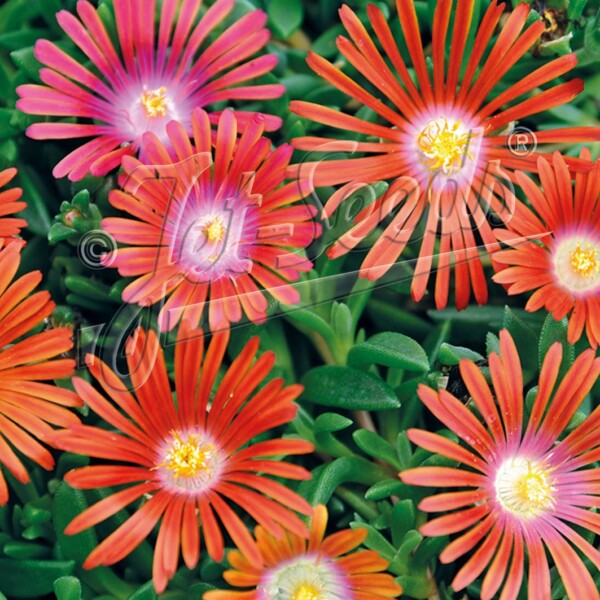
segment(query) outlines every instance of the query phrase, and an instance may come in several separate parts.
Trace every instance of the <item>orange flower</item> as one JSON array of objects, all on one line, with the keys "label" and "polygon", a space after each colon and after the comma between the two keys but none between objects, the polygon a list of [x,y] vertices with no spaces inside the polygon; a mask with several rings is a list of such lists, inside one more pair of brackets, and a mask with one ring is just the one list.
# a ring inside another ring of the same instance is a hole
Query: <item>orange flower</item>
[{"label": "orange flower", "polygon": [[[524,207],[507,224],[507,229],[495,231],[496,236],[511,248],[493,254],[493,260],[501,270],[493,277],[494,281],[506,285],[510,295],[534,291],[526,305],[526,309],[533,312],[543,308],[552,313],[554,319],[559,320],[570,314],[568,339],[571,344],[577,343],[585,329],[590,344],[596,349],[600,340],[600,160],[595,163],[591,172],[576,174],[574,189],[571,176],[564,157],[555,152],[551,164],[543,158],[537,160],[542,189],[522,172],[516,172],[516,178],[530,202],[534,212]],[[582,159],[589,160],[591,155],[585,149],[581,154]]]},{"label": "orange flower", "polygon": [[86,360],[91,373],[110,398],[106,398],[81,378],[74,378],[74,385],[83,399],[113,430],[81,425],[57,433],[54,439],[59,448],[111,462],[72,470],[65,478],[71,486],[83,489],[125,485],[123,489],[106,497],[77,516],[64,531],[73,535],[99,523],[140,498],[147,499],[130,518],[98,545],[83,564],[87,568],[116,563],[138,546],[161,520],[154,554],[153,577],[156,590],[161,593],[177,569],[180,550],[187,566],[192,569],[199,560],[201,525],[208,554],[217,562],[223,559],[224,541],[219,520],[237,547],[254,560],[260,560],[259,551],[245,524],[229,505],[235,503],[273,535],[282,535],[282,526],[300,536],[308,536],[308,530],[294,511],[309,515],[313,509],[302,497],[268,476],[302,479],[311,477],[305,468],[278,460],[273,457],[311,452],[312,444],[298,439],[267,439],[251,444],[252,438],[291,421],[298,411],[294,401],[303,388],[297,385],[284,387],[282,379],[271,379],[258,391],[274,364],[274,354],[268,351],[255,360],[259,339],[251,339],[216,385],[230,333],[215,334],[205,353],[203,335],[181,325],[175,350],[175,404],[162,350],[155,333],[139,330],[127,343],[127,362],[134,393],[130,392],[116,374],[90,354]]},{"label": "orange flower", "polygon": [[261,527],[257,527],[255,533],[260,554],[259,561],[238,551],[229,552],[228,559],[234,570],[225,571],[224,579],[234,587],[254,589],[245,591],[210,591],[204,594],[204,600],[379,600],[387,598],[397,598],[403,591],[390,574],[382,573],[390,564],[377,553],[369,550],[354,551],[367,537],[367,529],[345,530],[339,531],[325,538],[328,516],[326,506],[320,505],[315,507],[309,541],[287,531],[283,538],[276,538]]},{"label": "orange flower", "polygon": [[[44,382],[72,376],[75,366],[75,360],[56,357],[72,349],[71,329],[65,328],[51,329],[20,339],[50,316],[55,306],[46,290],[31,294],[40,281],[42,274],[38,271],[29,273],[13,282],[20,263],[20,244],[14,241],[0,251],[0,462],[19,482],[29,483],[29,475],[21,460],[14,452],[13,447],[41,467],[50,470],[55,465],[51,453],[38,441],[47,441],[53,430],[52,426],[65,427],[79,422],[78,416],[66,408],[80,406],[81,402],[74,393]],[[8,487],[0,469],[0,506],[8,502]]]},{"label": "orange flower", "polygon": [[[533,92],[571,70],[577,62],[575,54],[563,56],[534,69],[519,81],[494,94],[505,75],[539,39],[546,25],[540,20],[530,22],[530,7],[522,2],[508,16],[493,46],[490,42],[506,6],[492,0],[477,28],[473,23],[475,0],[443,0],[436,3],[432,29],[431,72],[427,66],[414,1],[396,0],[398,16],[415,74],[410,73],[385,16],[377,6],[369,5],[366,10],[376,41],[349,7],[343,6],[339,13],[349,38],[340,36],[336,42],[343,59],[372,84],[381,100],[325,59],[309,53],[308,65],[329,83],[375,113],[381,123],[341,113],[333,109],[304,101],[291,102],[291,110],[300,116],[346,132],[346,139],[302,137],[292,141],[296,148],[313,152],[361,153],[348,158],[306,162],[289,170],[319,187],[346,183],[327,201],[325,213],[330,216],[355,189],[384,179],[392,183],[383,197],[357,211],[356,203],[344,209],[355,214],[354,226],[329,249],[328,254],[333,259],[350,252],[386,219],[385,230],[371,247],[361,266],[361,276],[371,280],[381,278],[395,263],[408,242],[422,235],[411,290],[416,302],[425,294],[432,268],[436,267],[435,302],[438,309],[447,306],[452,266],[455,271],[455,298],[458,309],[468,305],[472,288],[477,304],[487,303],[487,284],[479,254],[479,243],[488,253],[499,249],[487,217],[494,212],[504,221],[511,217],[516,202],[510,182],[513,168],[535,169],[538,154],[530,153],[534,143],[600,140],[600,128],[569,128],[511,135],[513,122],[571,101],[583,88],[583,80],[576,79]],[[469,33],[473,27],[475,35],[469,54],[465,55]],[[589,166],[574,157],[568,163],[585,169]],[[356,133],[370,139],[356,141]]]},{"label": "orange flower", "polygon": [[[26,208],[26,203],[19,200],[23,191],[19,188],[11,188],[13,189],[0,191],[0,248],[11,240],[6,239],[20,234],[21,227],[27,227],[27,222],[23,219],[7,215],[12,215]],[[12,168],[0,171],[0,190],[14,178],[17,173],[17,169]]]}]

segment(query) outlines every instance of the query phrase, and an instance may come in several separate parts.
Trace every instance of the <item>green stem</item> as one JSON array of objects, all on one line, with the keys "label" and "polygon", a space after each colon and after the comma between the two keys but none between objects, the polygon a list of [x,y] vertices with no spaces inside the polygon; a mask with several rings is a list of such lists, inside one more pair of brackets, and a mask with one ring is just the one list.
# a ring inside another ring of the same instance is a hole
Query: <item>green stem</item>
[{"label": "green stem", "polygon": [[373,290],[375,283],[372,281],[365,279],[359,277],[353,286],[352,291],[347,303],[352,315],[354,332],[355,331]]},{"label": "green stem", "polygon": [[84,583],[98,593],[102,590],[108,592],[118,600],[126,600],[135,592],[136,588],[120,579],[111,569],[104,567],[98,569],[89,571],[85,570],[81,570],[80,577]]},{"label": "green stem", "polygon": [[310,338],[314,346],[320,355],[326,365],[334,365],[338,364],[331,347],[322,336],[314,332]]},{"label": "green stem", "polygon": [[356,493],[342,486],[339,486],[335,493],[347,504],[363,517],[370,521],[376,518],[379,513],[369,502]]},{"label": "green stem", "polygon": [[400,412],[396,410],[392,411],[383,411],[378,420],[380,432],[380,435],[387,441],[394,446],[395,446],[398,434],[401,430],[400,425]]}]

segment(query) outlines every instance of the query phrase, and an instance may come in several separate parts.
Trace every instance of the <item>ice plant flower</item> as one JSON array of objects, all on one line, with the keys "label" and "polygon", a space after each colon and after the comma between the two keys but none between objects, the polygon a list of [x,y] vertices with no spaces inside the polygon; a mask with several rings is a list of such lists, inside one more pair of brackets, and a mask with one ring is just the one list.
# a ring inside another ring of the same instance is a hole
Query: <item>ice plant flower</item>
[{"label": "ice plant flower", "polygon": [[[81,402],[73,392],[55,386],[52,380],[70,377],[75,369],[75,360],[60,357],[73,348],[72,333],[69,328],[56,328],[29,335],[30,331],[42,323],[52,312],[55,306],[46,290],[32,293],[41,280],[40,271],[31,272],[15,280],[15,275],[20,265],[20,244],[12,241],[0,251],[0,466],[7,470],[20,482],[26,483],[30,481],[28,472],[16,450],[35,463],[48,470],[54,467],[53,455],[39,442],[47,442],[55,427],[64,427],[78,423],[79,419],[69,408],[80,406]],[[9,495],[7,483],[0,468],[0,506],[6,505]]]},{"label": "ice plant flower", "polygon": [[253,588],[242,591],[210,591],[204,594],[204,600],[377,600],[398,597],[402,590],[394,581],[392,576],[383,572],[389,564],[375,551],[363,550],[352,552],[366,539],[367,529],[341,530],[325,538],[328,516],[326,506],[318,505],[315,509],[308,541],[288,531],[283,538],[277,538],[258,525],[255,532],[260,557],[258,561],[234,550],[227,555],[232,568],[224,573],[225,580],[236,588]]},{"label": "ice plant flower", "polygon": [[180,326],[175,352],[175,402],[162,350],[155,333],[139,329],[125,346],[133,393],[100,359],[87,355],[88,370],[107,395],[101,394],[82,378],[74,378],[75,389],[88,406],[111,426],[111,431],[83,424],[57,433],[54,440],[59,448],[98,459],[94,465],[74,470],[64,478],[73,487],[83,489],[114,486],[126,486],[80,513],[66,528],[66,534],[76,534],[99,523],[140,498],[146,499],[133,514],[91,552],[84,563],[85,569],[118,562],[138,546],[161,521],[154,551],[153,578],[156,591],[163,592],[177,568],[180,551],[189,569],[199,562],[201,529],[208,554],[218,563],[224,556],[223,526],[237,547],[254,560],[261,558],[255,541],[231,505],[237,505],[272,534],[281,536],[283,527],[307,538],[307,527],[294,511],[309,515],[313,509],[303,498],[269,476],[306,480],[310,475],[305,468],[274,458],[310,452],[313,446],[304,440],[272,438],[253,443],[252,439],[292,420],[298,411],[294,401],[301,391],[299,384],[284,387],[282,379],[274,378],[257,390],[274,366],[274,353],[266,352],[256,359],[259,339],[250,340],[216,384],[228,342],[228,332],[216,334],[205,351],[202,332],[192,332],[184,325]]},{"label": "ice plant flower", "polygon": [[[382,222],[385,230],[371,247],[362,264],[360,276],[373,280],[382,277],[393,265],[418,229],[420,247],[411,288],[414,299],[420,301],[426,291],[432,267],[436,267],[435,304],[440,309],[448,303],[451,269],[455,269],[455,299],[458,309],[468,305],[472,288],[476,302],[483,305],[487,300],[487,285],[478,251],[498,250],[488,217],[492,212],[505,222],[510,219],[517,202],[509,179],[514,168],[535,169],[536,157],[532,144],[600,139],[600,128],[569,128],[534,133],[513,133],[512,124],[518,120],[568,102],[583,89],[583,82],[577,78],[536,93],[537,89],[571,70],[577,62],[574,54],[563,56],[540,66],[503,91],[491,94],[503,77],[539,39],[546,25],[539,19],[528,26],[530,7],[523,2],[509,14],[494,44],[489,44],[506,6],[492,0],[479,25],[473,24],[474,0],[446,0],[436,3],[432,26],[431,77],[427,66],[414,1],[396,0],[398,16],[416,79],[411,76],[385,17],[376,5],[367,5],[367,14],[376,42],[354,12],[346,5],[339,12],[349,38],[340,35],[336,44],[343,58],[378,90],[381,101],[335,65],[315,54],[309,54],[308,65],[323,79],[378,115],[379,123],[305,101],[292,101],[291,110],[304,118],[350,133],[350,138],[301,137],[292,142],[297,148],[315,153],[361,153],[359,157],[314,161],[311,156],[295,173],[311,179],[317,187],[344,184],[327,202],[324,215],[330,216],[356,188],[382,180],[392,181],[384,196],[357,212],[353,205],[354,226],[329,249],[329,256],[336,259],[354,248]],[[467,50],[470,29],[477,34]],[[568,159],[573,166],[586,167],[577,159]],[[356,133],[364,137],[356,142]]]},{"label": "ice plant flower", "polygon": [[26,208],[26,203],[20,200],[23,191],[19,188],[14,188],[2,190],[17,174],[17,169],[11,168],[0,171],[0,203],[0,248],[10,242],[13,237],[19,235],[22,227],[27,227],[26,220],[13,216],[18,212]]},{"label": "ice plant flower", "polygon": [[[150,130],[166,142],[166,124],[173,119],[179,120],[188,133],[192,134],[191,113],[196,106],[206,107],[221,101],[269,99],[279,97],[285,90],[280,84],[255,85],[249,81],[270,72],[277,60],[275,55],[269,54],[250,59],[264,47],[271,35],[265,27],[266,15],[260,10],[250,12],[231,25],[213,41],[210,37],[232,11],[234,0],[218,0],[199,18],[203,0],[166,0],[160,3],[160,15],[156,27],[157,0],[128,0],[114,3],[114,16],[118,43],[116,48],[111,38],[111,29],[89,1],[79,0],[77,7],[78,18],[64,9],[56,15],[60,26],[93,65],[92,71],[47,40],[37,41],[34,55],[44,65],[39,74],[44,85],[30,84],[19,86],[17,107],[27,114],[94,119],[94,123],[37,123],[28,127],[27,134],[34,139],[94,138],[72,152],[57,164],[53,172],[56,178],[68,175],[71,180],[79,180],[89,173],[102,175],[119,166],[122,156],[140,153],[144,158],[143,135]],[[268,128],[278,128],[281,120],[269,115],[265,120]],[[235,113],[242,123],[247,121],[249,114],[242,111]]]},{"label": "ice plant flower", "polygon": [[[595,163],[590,173],[576,173],[573,187],[572,177],[564,158],[556,152],[550,162],[543,158],[537,159],[541,188],[522,172],[516,172],[516,180],[527,196],[533,211],[525,208],[510,221],[507,228],[495,230],[496,237],[510,247],[493,255],[493,260],[501,270],[493,278],[496,282],[504,284],[511,295],[533,291],[526,305],[526,310],[533,311],[545,308],[557,321],[569,315],[568,341],[573,344],[579,340],[584,330],[591,345],[596,348],[600,341],[600,161]],[[585,149],[579,157],[590,160],[590,153]]]},{"label": "ice plant flower", "polygon": [[562,380],[557,381],[563,352],[560,343],[552,344],[543,362],[529,419],[523,419],[523,376],[517,351],[508,331],[500,331],[500,354],[492,353],[488,358],[493,390],[477,366],[470,360],[460,361],[460,372],[473,404],[472,408],[444,390],[436,391],[422,385],[418,391],[420,399],[443,424],[458,436],[460,444],[436,433],[414,429],[408,430],[408,437],[416,445],[460,463],[455,467],[420,467],[404,471],[399,475],[406,484],[458,489],[428,497],[420,503],[420,509],[429,512],[449,512],[426,523],[421,529],[422,534],[433,536],[460,534],[441,553],[440,560],[447,564],[471,552],[451,583],[456,592],[463,589],[486,571],[481,588],[481,599],[490,600],[502,588],[500,596],[503,600],[516,600],[522,583],[525,553],[529,562],[528,598],[551,598],[550,575],[545,549],[549,551],[570,599],[600,598],[593,579],[575,549],[600,569],[600,552],[583,538],[579,529],[600,533],[600,515],[585,509],[598,507],[600,500],[600,468],[591,466],[599,460],[600,412],[598,408],[583,422],[564,437],[563,432],[600,374],[600,360],[590,348],[578,356]]},{"label": "ice plant flower", "polygon": [[152,169],[129,156],[124,161],[123,191],[111,192],[110,202],[116,208],[130,214],[133,218],[106,218],[101,226],[119,242],[127,246],[106,257],[107,264],[119,269],[120,275],[137,277],[123,292],[123,301],[145,305],[163,302],[158,321],[162,330],[171,330],[182,317],[196,326],[202,318],[206,302],[210,329],[215,331],[241,319],[244,312],[254,323],[265,320],[268,303],[260,287],[284,304],[293,304],[299,301],[298,291],[288,284],[313,267],[302,252],[321,231],[313,219],[316,208],[300,202],[307,192],[306,187],[294,181],[285,183],[285,172],[292,154],[291,146],[285,145],[271,151],[271,142],[262,136],[265,122],[258,114],[245,127],[237,144],[237,124],[232,112],[227,110],[220,116],[214,149],[211,144],[211,129],[207,113],[198,108],[193,114],[194,146],[189,141],[184,127],[176,121],[167,125],[169,143],[166,147],[154,134],[146,134],[145,142]]}]

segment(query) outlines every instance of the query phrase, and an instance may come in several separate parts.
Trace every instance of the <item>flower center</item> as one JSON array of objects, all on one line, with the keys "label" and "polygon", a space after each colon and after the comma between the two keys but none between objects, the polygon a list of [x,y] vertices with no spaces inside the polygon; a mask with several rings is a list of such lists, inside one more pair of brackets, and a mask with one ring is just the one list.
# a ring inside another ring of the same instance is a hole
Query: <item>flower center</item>
[{"label": "flower center", "polygon": [[294,557],[266,571],[257,588],[259,600],[330,600],[349,597],[349,587],[347,578],[334,562],[321,556],[308,554]]},{"label": "flower center", "polygon": [[222,217],[219,216],[215,216],[210,218],[208,222],[204,226],[204,232],[208,241],[213,243],[223,241],[225,236],[226,231],[226,227],[224,226]]},{"label": "flower center", "polygon": [[301,584],[295,591],[292,596],[292,600],[322,600],[323,598],[320,592],[317,588],[310,584]]},{"label": "flower center", "polygon": [[578,236],[565,239],[557,243],[556,247],[553,253],[553,259],[556,277],[561,285],[570,292],[576,294],[595,292],[600,284],[600,244],[598,240],[584,236]]},{"label": "flower center", "polygon": [[447,175],[460,171],[463,166],[466,157],[473,158],[469,150],[469,145],[471,138],[471,132],[463,127],[460,120],[452,121],[441,117],[427,123],[417,138],[417,146],[421,156],[421,160],[431,172],[441,170]]},{"label": "flower center", "polygon": [[530,461],[521,457],[515,457],[504,462],[499,469],[496,477],[495,484],[497,499],[504,508],[519,517],[535,517],[552,506],[554,489],[549,470],[539,463]]},{"label": "flower center", "polygon": [[167,113],[168,107],[168,100],[166,94],[167,88],[163,86],[162,87],[149,91],[144,86],[140,101],[145,113],[148,118],[164,117]]},{"label": "flower center", "polygon": [[570,252],[570,263],[574,274],[584,278],[593,278],[598,274],[600,266],[597,258],[598,250],[590,244],[584,249],[581,248],[581,244],[577,243],[576,249]]},{"label": "flower center", "polygon": [[197,433],[191,433],[183,434],[177,431],[172,431],[170,442],[167,447],[162,460],[155,468],[161,470],[169,482],[179,488],[191,491],[197,491],[204,488],[214,481],[220,469],[221,461],[217,447],[209,440]]}]

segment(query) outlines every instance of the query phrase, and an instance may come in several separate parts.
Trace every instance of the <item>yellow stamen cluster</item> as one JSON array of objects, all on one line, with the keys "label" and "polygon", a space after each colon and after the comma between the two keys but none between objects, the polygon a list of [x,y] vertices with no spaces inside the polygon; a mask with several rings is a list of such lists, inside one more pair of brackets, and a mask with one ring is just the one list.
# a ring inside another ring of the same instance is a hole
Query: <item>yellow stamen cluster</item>
[{"label": "yellow stamen cluster", "polygon": [[519,517],[529,517],[537,515],[551,507],[553,503],[553,495],[554,489],[548,469],[522,458],[517,458],[503,464],[500,469],[496,481],[496,488],[498,500],[508,510]]},{"label": "yellow stamen cluster", "polygon": [[186,440],[184,441],[178,432],[171,432],[174,438],[171,447],[164,460],[159,466],[164,468],[172,472],[174,478],[185,478],[196,477],[201,474],[207,477],[211,476],[217,452],[216,448],[212,443],[201,440],[200,436],[192,434],[188,435]]},{"label": "yellow stamen cluster", "polygon": [[293,594],[291,600],[322,600],[322,596],[317,588],[312,585],[308,584],[302,584],[297,588]]},{"label": "yellow stamen cluster", "polygon": [[558,24],[554,14],[554,10],[546,9],[543,13],[544,20],[548,23],[544,31],[545,33],[551,33],[555,32],[558,28]]},{"label": "yellow stamen cluster", "polygon": [[148,91],[145,87],[141,97],[141,103],[147,117],[151,118],[155,118],[159,116],[163,117],[166,115],[168,107],[166,94],[167,88],[163,86],[157,89]]},{"label": "yellow stamen cluster", "polygon": [[419,135],[417,141],[417,145],[421,154],[422,162],[432,171],[442,170],[446,175],[460,171],[466,157],[473,158],[468,149],[471,136],[470,132],[462,128],[460,120],[450,123],[446,118],[429,121]]},{"label": "yellow stamen cluster", "polygon": [[215,216],[204,227],[204,232],[209,242],[214,242],[212,243],[223,241],[224,237],[225,237],[226,229],[223,223],[223,219],[219,216]]},{"label": "yellow stamen cluster", "polygon": [[598,260],[598,252],[596,248],[589,246],[584,250],[578,242],[576,248],[576,249],[570,253],[570,262],[573,273],[585,278],[592,278],[596,276],[600,269],[600,264]]}]

